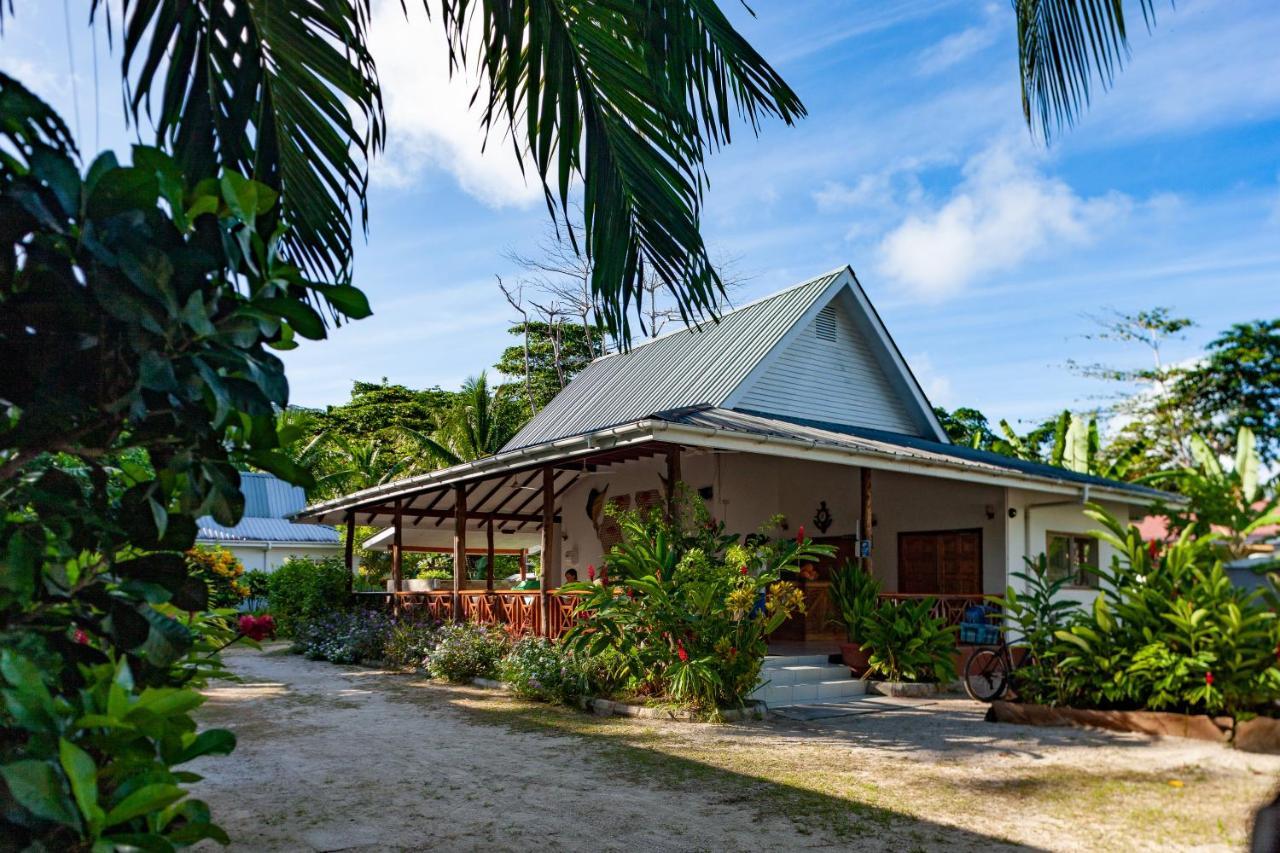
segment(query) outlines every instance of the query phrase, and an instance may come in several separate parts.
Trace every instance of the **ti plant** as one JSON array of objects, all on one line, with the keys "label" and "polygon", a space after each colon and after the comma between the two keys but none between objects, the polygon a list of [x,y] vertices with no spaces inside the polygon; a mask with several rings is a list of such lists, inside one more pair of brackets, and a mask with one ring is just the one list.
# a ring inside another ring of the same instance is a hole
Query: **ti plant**
[{"label": "ti plant", "polygon": [[862,647],[869,655],[869,674],[894,682],[950,682],[957,677],[953,658],[958,627],[946,624],[945,620],[932,612],[936,602],[931,596],[920,599],[897,602],[883,600],[866,623]]}]

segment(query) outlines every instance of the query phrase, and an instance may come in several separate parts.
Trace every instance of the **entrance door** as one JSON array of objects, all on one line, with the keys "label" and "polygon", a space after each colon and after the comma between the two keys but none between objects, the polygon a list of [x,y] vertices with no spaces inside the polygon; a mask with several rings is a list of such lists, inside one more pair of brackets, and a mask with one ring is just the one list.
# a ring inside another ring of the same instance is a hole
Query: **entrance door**
[{"label": "entrance door", "polygon": [[908,594],[981,595],[982,579],[982,530],[909,532],[898,533],[898,582],[899,592]]}]

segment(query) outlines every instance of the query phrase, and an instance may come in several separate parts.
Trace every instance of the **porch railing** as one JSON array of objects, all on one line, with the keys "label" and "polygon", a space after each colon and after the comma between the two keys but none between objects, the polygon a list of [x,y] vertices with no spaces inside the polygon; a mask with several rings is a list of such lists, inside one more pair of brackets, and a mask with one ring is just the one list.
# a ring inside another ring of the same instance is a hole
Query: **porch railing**
[{"label": "porch railing", "polygon": [[931,614],[936,617],[944,619],[948,625],[959,625],[963,620],[965,609],[971,606],[988,604],[983,595],[959,595],[882,593],[879,598],[895,602],[916,601],[927,598],[934,598],[934,605],[931,609]]},{"label": "porch railing", "polygon": [[[502,626],[512,636],[531,635],[561,637],[574,622],[574,611],[581,594],[548,592],[548,625],[543,625],[541,594],[538,590],[463,590],[458,593],[457,613],[463,620]],[[455,617],[454,594],[451,590],[389,593],[385,592],[357,593],[362,598],[375,601],[402,614],[420,614],[439,621],[449,621]]]}]

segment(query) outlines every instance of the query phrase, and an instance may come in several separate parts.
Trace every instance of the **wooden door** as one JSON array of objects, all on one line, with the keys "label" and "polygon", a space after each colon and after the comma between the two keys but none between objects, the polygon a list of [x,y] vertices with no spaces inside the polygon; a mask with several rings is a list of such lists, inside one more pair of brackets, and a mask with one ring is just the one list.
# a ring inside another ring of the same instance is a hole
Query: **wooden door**
[{"label": "wooden door", "polygon": [[981,594],[982,580],[982,556],[981,529],[900,533],[898,539],[898,592],[909,594],[973,595]]}]

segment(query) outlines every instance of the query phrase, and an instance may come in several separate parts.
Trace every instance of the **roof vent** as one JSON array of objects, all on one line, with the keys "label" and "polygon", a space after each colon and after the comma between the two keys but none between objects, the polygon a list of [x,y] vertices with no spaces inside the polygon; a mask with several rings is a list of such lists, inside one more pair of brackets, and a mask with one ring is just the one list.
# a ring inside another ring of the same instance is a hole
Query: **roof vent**
[{"label": "roof vent", "polygon": [[836,311],[834,306],[827,306],[821,310],[816,319],[816,333],[818,338],[824,340],[832,342],[836,342],[837,326]]}]

